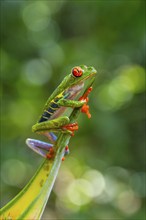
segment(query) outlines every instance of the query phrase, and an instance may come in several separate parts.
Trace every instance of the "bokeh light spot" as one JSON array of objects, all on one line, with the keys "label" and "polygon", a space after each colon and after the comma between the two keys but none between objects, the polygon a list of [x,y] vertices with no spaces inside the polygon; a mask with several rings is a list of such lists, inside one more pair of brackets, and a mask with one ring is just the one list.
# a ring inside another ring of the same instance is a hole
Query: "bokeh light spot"
[{"label": "bokeh light spot", "polygon": [[24,6],[23,12],[22,14],[25,25],[31,30],[34,31],[40,31],[44,29],[48,26],[50,18],[50,13],[49,8],[47,2],[43,1],[39,1],[28,4],[25,8]]},{"label": "bokeh light spot", "polygon": [[58,44],[54,42],[53,41],[51,45],[47,44],[46,43],[40,51],[40,55],[45,59],[48,60],[54,65],[59,65],[63,63],[65,57],[62,47]]},{"label": "bokeh light spot", "polygon": [[83,176],[83,177],[91,183],[93,191],[94,191],[93,197],[97,197],[98,196],[102,193],[105,188],[105,181],[103,176],[99,171],[95,170],[90,170],[86,172]]},{"label": "bokeh light spot", "polygon": [[129,180],[129,175],[130,175],[128,171],[129,170],[127,170],[122,167],[116,166],[112,166],[108,168],[107,171],[108,175],[112,177],[115,177],[119,180],[121,180],[125,181]]},{"label": "bokeh light spot", "polygon": [[1,173],[2,180],[7,184],[10,185],[17,186],[21,185],[25,181],[27,173],[27,170],[25,164],[19,160],[15,159],[10,159],[6,161],[2,164]]},{"label": "bokeh light spot", "polygon": [[139,198],[135,196],[134,192],[130,190],[128,191],[127,191],[120,193],[119,198],[118,196],[118,201],[117,205],[120,210],[126,214],[130,215],[133,214],[139,210],[141,206],[141,202]]},{"label": "bokeh light spot", "polygon": [[130,179],[130,183],[134,191],[141,197],[145,197],[146,195],[146,172],[137,172],[133,174]]},{"label": "bokeh light spot", "polygon": [[113,111],[118,109],[126,103],[130,101],[135,93],[142,92],[145,90],[145,73],[144,69],[140,66],[133,66],[123,67],[121,70],[120,69],[117,76],[107,83],[102,85],[97,91],[97,99],[98,107],[102,109],[103,110],[113,110]]},{"label": "bokeh light spot", "polygon": [[121,75],[121,81],[124,83],[127,88],[128,89],[134,93],[136,93],[143,92],[145,89],[145,71],[143,67],[136,65],[132,66],[129,66],[125,67],[124,66],[120,73]]},{"label": "bokeh light spot", "polygon": [[67,214],[79,212],[79,211],[81,207],[71,202],[69,202],[71,201],[67,199],[69,198],[64,197],[64,200],[63,198],[61,199],[57,198],[56,203],[56,207],[60,213],[67,213]]},{"label": "bokeh light spot", "polygon": [[64,167],[60,170],[60,171],[58,175],[58,178],[56,182],[55,181],[54,190],[55,192],[60,199],[63,199],[66,194],[67,187],[65,186],[67,186],[74,181],[74,177],[71,171],[68,169]]},{"label": "bokeh light spot", "polygon": [[37,85],[42,85],[46,83],[49,79],[51,77],[52,71],[50,64],[44,60],[40,59],[34,59],[26,63],[22,72],[24,73],[23,78],[25,74],[25,76],[29,83]]},{"label": "bokeh light spot", "polygon": [[69,185],[67,192],[68,198],[72,203],[77,205],[80,206],[87,204],[90,202],[93,196],[94,192],[92,186],[90,182],[84,179],[78,179],[74,181]]},{"label": "bokeh light spot", "polygon": [[108,89],[109,95],[110,100],[112,100],[113,104],[114,102],[116,107],[116,105],[118,106],[125,102],[130,100],[132,96],[132,94],[129,90],[125,85],[125,82],[121,81],[121,78],[118,77],[116,78],[112,81],[111,82],[109,85],[109,91]]}]

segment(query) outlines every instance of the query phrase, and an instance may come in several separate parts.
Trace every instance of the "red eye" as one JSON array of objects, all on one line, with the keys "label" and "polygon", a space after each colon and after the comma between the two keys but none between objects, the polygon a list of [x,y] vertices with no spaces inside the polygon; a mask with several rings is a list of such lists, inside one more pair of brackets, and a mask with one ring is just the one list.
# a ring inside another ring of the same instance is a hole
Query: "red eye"
[{"label": "red eye", "polygon": [[73,76],[78,77],[80,77],[81,76],[83,72],[81,68],[79,67],[74,67],[72,70],[72,72]]}]

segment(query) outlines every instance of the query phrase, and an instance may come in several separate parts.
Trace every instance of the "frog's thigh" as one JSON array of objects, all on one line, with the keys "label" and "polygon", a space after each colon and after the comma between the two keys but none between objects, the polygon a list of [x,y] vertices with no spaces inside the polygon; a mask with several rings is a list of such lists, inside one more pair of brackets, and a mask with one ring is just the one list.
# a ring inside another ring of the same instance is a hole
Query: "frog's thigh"
[{"label": "frog's thigh", "polygon": [[32,130],[33,132],[46,131],[58,129],[65,125],[69,123],[69,118],[66,116],[61,116],[61,117],[54,119],[39,123],[35,124],[32,128]]}]

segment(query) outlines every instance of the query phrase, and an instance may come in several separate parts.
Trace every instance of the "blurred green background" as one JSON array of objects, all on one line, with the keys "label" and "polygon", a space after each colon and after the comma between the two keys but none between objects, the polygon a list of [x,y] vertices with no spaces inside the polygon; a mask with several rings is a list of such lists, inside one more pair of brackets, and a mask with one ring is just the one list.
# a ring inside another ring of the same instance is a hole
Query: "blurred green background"
[{"label": "blurred green background", "polygon": [[29,137],[41,139],[41,137],[31,132],[31,127],[37,120],[47,99],[60,82],[73,66],[81,64],[94,66],[99,74],[94,85],[94,89],[90,96],[90,111],[93,117],[89,120],[85,115],[80,115],[79,120],[80,129],[70,141],[70,154],[62,165],[52,193],[43,216],[44,219],[122,219],[141,220],[145,218],[145,200],[146,192],[145,188],[146,182],[144,139],[144,125],[145,109],[144,105],[145,91],[145,22],[145,1],[136,0],[130,1],[119,0],[115,1],[34,1],[3,1],[1,3],[1,78],[2,84],[1,141],[1,207],[11,200],[25,185],[36,171],[43,159],[28,148],[25,143],[25,139]]}]

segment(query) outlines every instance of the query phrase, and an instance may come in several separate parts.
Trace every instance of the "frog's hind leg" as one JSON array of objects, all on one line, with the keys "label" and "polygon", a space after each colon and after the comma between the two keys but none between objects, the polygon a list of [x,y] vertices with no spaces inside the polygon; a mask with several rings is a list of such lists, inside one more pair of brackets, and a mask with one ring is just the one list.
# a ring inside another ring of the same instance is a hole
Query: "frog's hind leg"
[{"label": "frog's hind leg", "polygon": [[40,141],[41,140],[32,139],[28,138],[27,140],[26,138],[26,143],[28,146],[30,148],[35,152],[45,158],[47,157],[47,155],[46,151],[48,152],[52,151],[53,147],[53,144],[48,143]]},{"label": "frog's hind leg", "polygon": [[52,132],[47,132],[49,131],[43,133],[43,135],[49,139],[51,143],[53,143],[54,144],[57,139],[57,136]]},{"label": "frog's hind leg", "polygon": [[36,123],[36,124],[32,126],[32,131],[35,132],[43,134],[44,133],[49,132],[53,132],[51,131],[55,132],[56,130],[56,132],[61,130],[61,127],[69,123],[69,118],[67,116],[64,116],[50,120],[45,121],[40,123]]},{"label": "frog's hind leg", "polygon": [[[68,117],[66,116],[61,116],[61,117],[46,121],[40,123],[36,123],[36,124],[32,126],[32,131],[46,136],[46,133],[48,137],[49,136],[50,136],[49,133],[47,134],[47,132],[59,132],[68,134],[73,135],[73,132],[76,130],[78,130],[78,126],[77,123],[73,123],[69,124],[69,120],[70,121]],[[49,138],[51,141],[50,137],[49,137]]]},{"label": "frog's hind leg", "polygon": [[[26,143],[28,146],[30,148],[35,152],[45,158],[51,159],[52,158],[56,155],[55,154],[53,147],[53,144],[47,143],[39,140],[33,139],[28,138],[27,140],[26,138]],[[64,156],[69,154],[69,150],[68,146],[66,146],[64,152]],[[54,134],[50,132],[55,139],[57,138]]]}]

